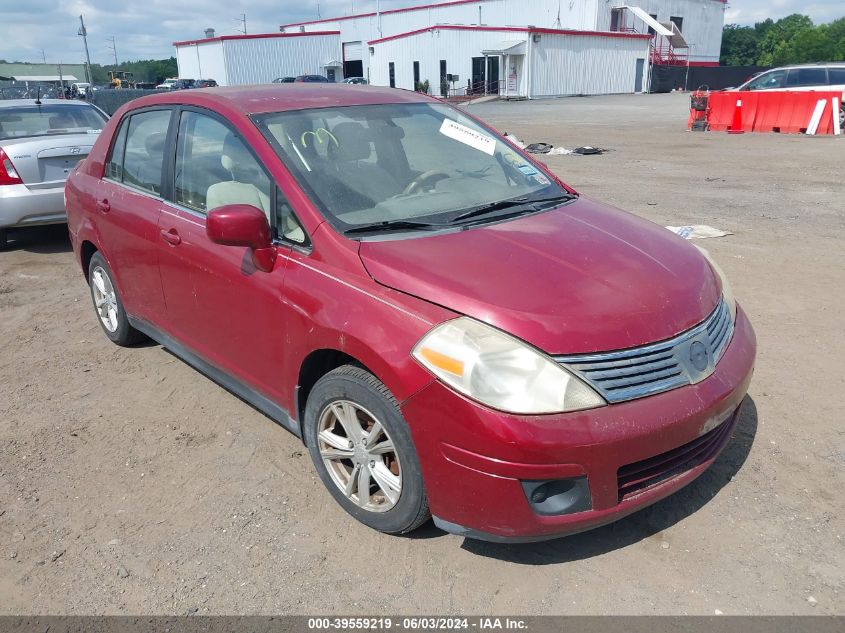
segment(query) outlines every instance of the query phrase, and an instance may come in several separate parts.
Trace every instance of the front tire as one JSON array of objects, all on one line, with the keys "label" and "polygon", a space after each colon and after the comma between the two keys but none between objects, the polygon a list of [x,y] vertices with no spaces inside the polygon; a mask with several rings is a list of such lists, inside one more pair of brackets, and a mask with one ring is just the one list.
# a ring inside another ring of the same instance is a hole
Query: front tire
[{"label": "front tire", "polygon": [[93,255],[89,264],[88,277],[89,285],[96,315],[105,334],[114,343],[123,346],[129,346],[143,340],[144,336],[130,325],[111,271],[104,257],[98,252]]},{"label": "front tire", "polygon": [[347,365],[329,372],[318,381],[308,396],[304,417],[304,430],[310,455],[321,480],[340,506],[357,520],[374,529],[391,534],[407,533],[422,525],[430,516],[420,466],[408,427],[393,396],[383,383],[363,368]]}]

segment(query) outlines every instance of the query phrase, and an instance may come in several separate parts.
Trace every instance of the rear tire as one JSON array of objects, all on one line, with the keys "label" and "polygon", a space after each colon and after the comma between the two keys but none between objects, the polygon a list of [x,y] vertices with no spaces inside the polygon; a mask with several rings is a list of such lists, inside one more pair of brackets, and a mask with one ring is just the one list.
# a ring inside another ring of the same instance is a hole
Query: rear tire
[{"label": "rear tire", "polygon": [[89,262],[88,278],[92,299],[94,303],[95,313],[105,334],[113,343],[123,346],[129,346],[139,342],[144,339],[144,335],[130,325],[111,271],[105,259],[100,253],[96,251]]},{"label": "rear tire", "polygon": [[361,367],[346,365],[329,372],[318,381],[308,396],[304,417],[304,432],[310,455],[321,480],[340,506],[361,523],[384,533],[401,534],[412,531],[427,521],[430,516],[421,470],[409,429],[392,394],[381,381]]}]

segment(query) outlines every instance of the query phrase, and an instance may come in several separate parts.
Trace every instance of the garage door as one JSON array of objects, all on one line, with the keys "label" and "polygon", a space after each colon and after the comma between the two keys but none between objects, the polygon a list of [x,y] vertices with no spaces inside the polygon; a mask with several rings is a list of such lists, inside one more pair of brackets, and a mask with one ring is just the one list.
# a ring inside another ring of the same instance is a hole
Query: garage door
[{"label": "garage door", "polygon": [[347,42],[343,43],[344,62],[343,71],[344,77],[363,77],[363,58],[364,48],[361,41],[354,42]]},{"label": "garage door", "polygon": [[344,61],[359,61],[363,59],[363,47],[361,41],[357,41],[353,42],[347,42],[343,44]]}]

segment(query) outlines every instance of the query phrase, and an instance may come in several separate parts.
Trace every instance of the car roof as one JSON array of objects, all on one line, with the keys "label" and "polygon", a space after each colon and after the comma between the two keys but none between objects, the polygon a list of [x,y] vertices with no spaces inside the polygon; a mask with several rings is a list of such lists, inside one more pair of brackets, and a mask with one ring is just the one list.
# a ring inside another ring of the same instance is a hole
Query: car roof
[{"label": "car roof", "polygon": [[[819,62],[815,63],[797,64],[781,66],[770,69],[771,70],[797,69],[802,68],[814,68],[837,67],[845,67],[845,62]],[[766,70],[761,72],[767,72]]]},{"label": "car roof", "polygon": [[431,102],[433,98],[411,91],[391,88],[360,85],[351,89],[348,85],[328,83],[300,83],[283,85],[275,83],[258,85],[206,88],[180,92],[155,94],[134,100],[129,104],[131,109],[156,105],[191,105],[213,109],[217,107],[232,108],[246,115],[337,106],[367,105],[418,102]]},{"label": "car roof", "polygon": [[[63,105],[71,107],[93,107],[92,105],[84,101],[63,99],[41,99],[41,105]],[[28,98],[24,99],[20,99],[0,100],[0,108],[28,106],[36,106],[35,99],[33,98]]]}]

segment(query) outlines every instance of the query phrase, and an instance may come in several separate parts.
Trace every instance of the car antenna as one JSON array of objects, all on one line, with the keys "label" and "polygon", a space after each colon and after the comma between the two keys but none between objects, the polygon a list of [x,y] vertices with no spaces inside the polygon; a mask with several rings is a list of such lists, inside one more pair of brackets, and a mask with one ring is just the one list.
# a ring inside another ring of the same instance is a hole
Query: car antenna
[{"label": "car antenna", "polygon": [[37,89],[37,94],[35,102],[36,105],[42,105],[40,98],[40,86],[38,86]]}]

